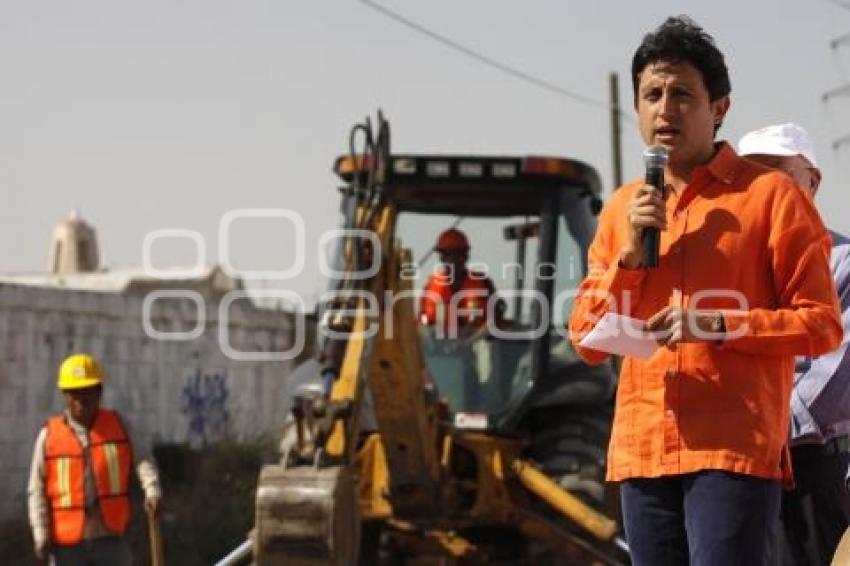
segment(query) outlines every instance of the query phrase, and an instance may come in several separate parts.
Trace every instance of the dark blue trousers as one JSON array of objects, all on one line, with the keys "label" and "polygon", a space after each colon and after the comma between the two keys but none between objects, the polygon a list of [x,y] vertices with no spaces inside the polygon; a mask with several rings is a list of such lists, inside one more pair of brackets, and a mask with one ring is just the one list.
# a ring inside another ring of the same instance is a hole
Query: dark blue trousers
[{"label": "dark blue trousers", "polygon": [[776,559],[775,547],[782,486],[778,481],[714,470],[690,474],[625,480],[621,486],[622,507],[627,540],[631,553],[633,566],[756,566],[772,564]]},{"label": "dark blue trousers", "polygon": [[83,541],[73,546],[58,546],[50,549],[50,566],[130,566],[132,562],[132,557],[128,541],[124,537],[108,536]]},{"label": "dark blue trousers", "polygon": [[850,521],[850,495],[845,484],[845,477],[848,467],[847,455],[840,449],[834,440],[824,445],[806,445],[791,447],[791,455],[796,485],[794,490],[783,492],[781,511],[784,534],[783,559],[782,564],[793,566],[817,566],[830,564],[840,540]]}]

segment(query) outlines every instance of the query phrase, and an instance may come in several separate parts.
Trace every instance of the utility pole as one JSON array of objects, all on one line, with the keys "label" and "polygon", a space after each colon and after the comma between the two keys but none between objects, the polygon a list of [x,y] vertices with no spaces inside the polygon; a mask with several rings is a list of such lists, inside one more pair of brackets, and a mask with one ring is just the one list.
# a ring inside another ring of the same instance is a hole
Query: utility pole
[{"label": "utility pole", "polygon": [[[609,101],[611,121],[611,146],[613,191],[623,185],[622,164],[622,143],[621,112],[619,98],[618,73],[612,71],[609,75]],[[611,366],[616,375],[619,375],[622,364],[622,356],[611,356]],[[610,501],[614,502],[615,508],[619,510],[619,496],[617,491]]]},{"label": "utility pole", "polygon": [[615,189],[623,184],[622,166],[621,119],[621,113],[619,99],[618,74],[615,71],[609,74],[609,88],[611,120],[612,171],[613,187]]}]

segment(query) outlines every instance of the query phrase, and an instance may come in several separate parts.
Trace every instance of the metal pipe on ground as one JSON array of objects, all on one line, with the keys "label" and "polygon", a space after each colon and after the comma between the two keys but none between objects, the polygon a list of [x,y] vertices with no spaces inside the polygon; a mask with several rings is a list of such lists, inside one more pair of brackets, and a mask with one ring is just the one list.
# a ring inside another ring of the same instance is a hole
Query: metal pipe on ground
[{"label": "metal pipe on ground", "polygon": [[215,566],[235,566],[241,563],[246,559],[250,559],[253,548],[253,541],[249,538],[215,564]]}]

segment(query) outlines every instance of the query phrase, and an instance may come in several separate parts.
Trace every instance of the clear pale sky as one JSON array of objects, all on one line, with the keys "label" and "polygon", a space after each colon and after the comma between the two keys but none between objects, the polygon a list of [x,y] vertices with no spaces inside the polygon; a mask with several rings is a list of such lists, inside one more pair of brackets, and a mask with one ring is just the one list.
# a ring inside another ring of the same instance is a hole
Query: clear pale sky
[{"label": "clear pale sky", "polygon": [[[359,1],[185,0],[39,2],[2,0],[0,10],[0,273],[45,270],[51,229],[75,206],[97,229],[107,267],[140,266],[144,235],[158,227],[196,230],[207,240],[207,264],[218,260],[218,222],[227,211],[242,208],[284,208],[300,213],[307,225],[306,271],[281,285],[297,291],[310,303],[323,284],[318,272],[316,239],[337,223],[337,181],[330,171],[335,156],[346,151],[349,127],[381,106],[393,124],[393,149],[406,152],[544,154],[579,158],[597,167],[610,191],[611,175],[608,113],[501,73],[394,22]],[[828,226],[850,234],[850,144],[833,151],[832,141],[850,133],[850,95],[822,103],[822,93],[850,81],[850,43],[832,51],[830,41],[850,32],[850,11],[829,0],[584,2],[542,1],[390,2],[382,4],[430,29],[497,60],[583,96],[607,102],[607,73],[619,71],[622,100],[631,118],[630,59],[641,38],[667,16],[686,12],[712,34],[725,54],[733,83],[732,107],[719,137],[735,141],[746,131],[772,123],[796,121],[812,132],[824,178],[818,204]],[[236,265],[244,269],[283,269],[292,264],[293,229],[267,219],[235,227],[231,247]],[[626,179],[643,174],[637,129],[625,123],[623,141]],[[194,262],[188,242],[172,242],[153,248],[157,266]]]}]

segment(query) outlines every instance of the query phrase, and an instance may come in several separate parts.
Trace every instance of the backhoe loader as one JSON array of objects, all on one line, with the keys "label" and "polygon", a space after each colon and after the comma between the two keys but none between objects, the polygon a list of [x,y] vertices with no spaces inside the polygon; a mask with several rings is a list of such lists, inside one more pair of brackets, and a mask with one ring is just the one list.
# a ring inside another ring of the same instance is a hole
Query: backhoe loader
[{"label": "backhoe loader", "polygon": [[[352,128],[348,153],[335,161],[334,171],[342,181],[343,224],[339,240],[334,282],[323,302],[321,376],[300,386],[294,398],[279,462],[262,468],[256,495],[256,515],[251,544],[256,564],[343,565],[366,564],[628,564],[628,554],[616,521],[605,514],[604,462],[615,378],[610,366],[587,367],[573,353],[565,329],[576,287],[584,275],[587,249],[601,204],[599,177],[592,167],[571,159],[497,156],[392,154],[389,125],[379,112],[375,129],[369,120]],[[446,333],[441,325],[425,324],[416,312],[423,281],[436,260],[430,252],[437,234],[453,226],[470,235],[473,260],[496,284],[496,301],[504,307],[498,323]]]}]

